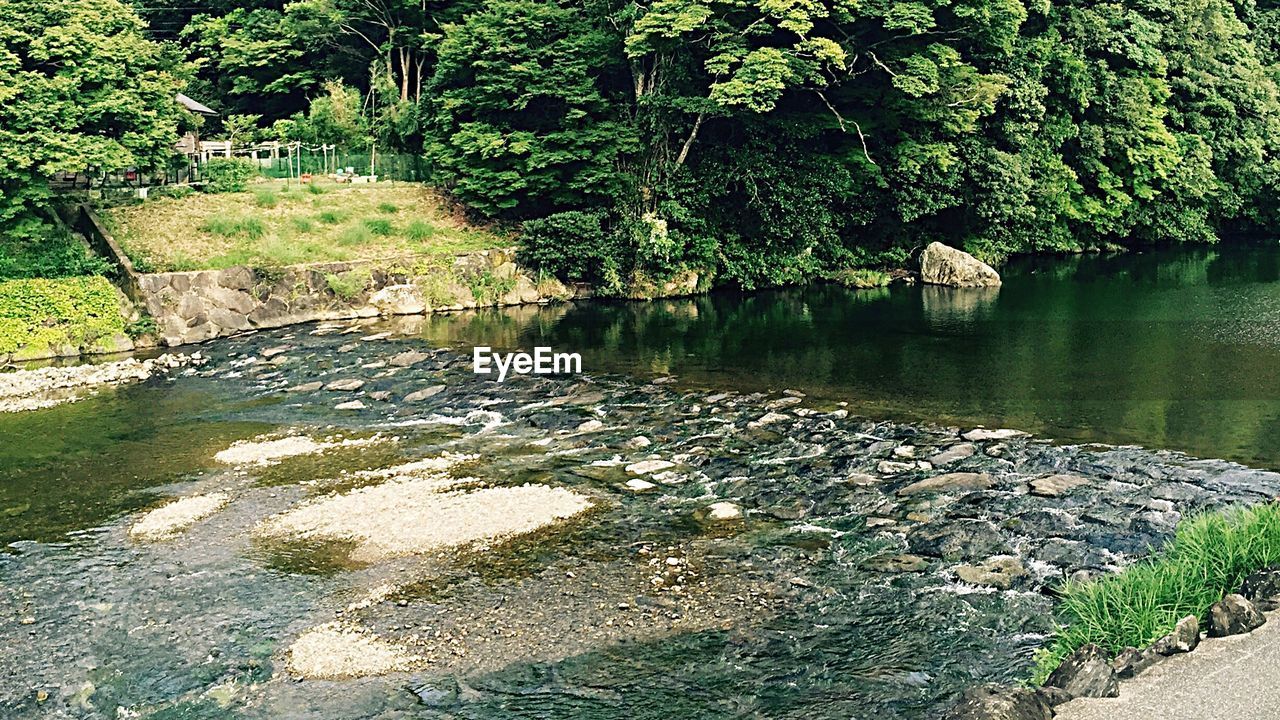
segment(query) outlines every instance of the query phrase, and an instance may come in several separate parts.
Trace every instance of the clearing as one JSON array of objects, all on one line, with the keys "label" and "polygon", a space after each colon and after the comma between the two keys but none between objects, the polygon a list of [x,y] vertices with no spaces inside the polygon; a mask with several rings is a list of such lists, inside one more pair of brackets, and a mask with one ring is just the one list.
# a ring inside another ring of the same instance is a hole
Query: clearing
[{"label": "clearing", "polygon": [[105,211],[105,219],[140,272],[216,269],[237,266],[274,267],[313,262],[363,260],[419,254],[451,254],[510,245],[510,240],[495,232],[471,226],[447,208],[447,204],[433,189],[414,183],[341,184],[321,179],[305,184],[268,181],[254,184],[245,192],[164,197]]}]

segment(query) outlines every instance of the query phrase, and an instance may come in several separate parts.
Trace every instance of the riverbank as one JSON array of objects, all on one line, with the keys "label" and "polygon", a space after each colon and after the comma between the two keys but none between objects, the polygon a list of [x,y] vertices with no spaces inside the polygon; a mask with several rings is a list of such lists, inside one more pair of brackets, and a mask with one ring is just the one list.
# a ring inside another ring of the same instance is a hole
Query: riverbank
[{"label": "riverbank", "polygon": [[[90,715],[86,704],[112,712],[205,712],[214,717],[360,717],[391,712],[464,713],[473,717],[588,717],[602,707],[716,718],[731,697],[753,713],[809,710],[818,717],[875,711],[886,717],[918,717],[973,682],[1022,679],[1054,624],[1048,590],[1063,579],[1110,573],[1165,542],[1183,514],[1280,494],[1280,475],[1138,448],[1059,446],[1017,433],[864,420],[837,403],[792,393],[704,390],[668,376],[516,377],[499,386],[471,373],[464,353],[422,344],[420,317],[401,320],[321,324],[229,338],[207,346],[209,364],[170,383],[135,385],[136,400],[153,408],[162,394],[197,394],[200,417],[254,425],[242,440],[288,439],[304,452],[241,465],[217,461],[245,455],[235,438],[178,452],[189,471],[141,511],[82,528],[74,544],[19,542],[0,555],[0,639],[27,650],[0,661],[6,688],[0,707],[37,716]],[[340,498],[360,498],[359,507],[396,507],[398,468],[447,453],[475,456],[457,467],[466,492],[537,485],[591,498],[592,511],[505,539],[424,550],[370,514],[376,546],[409,549],[389,555],[362,551],[361,509],[344,499],[341,528],[328,516],[289,515]],[[292,655],[345,639],[387,651],[383,675],[306,664]],[[210,498],[168,541],[130,537],[129,530],[149,512],[180,498]],[[295,542],[261,528],[325,529]],[[767,679],[799,669],[804,681],[780,685]],[[348,679],[293,681],[311,672]],[[377,434],[395,441],[354,442]]]}]

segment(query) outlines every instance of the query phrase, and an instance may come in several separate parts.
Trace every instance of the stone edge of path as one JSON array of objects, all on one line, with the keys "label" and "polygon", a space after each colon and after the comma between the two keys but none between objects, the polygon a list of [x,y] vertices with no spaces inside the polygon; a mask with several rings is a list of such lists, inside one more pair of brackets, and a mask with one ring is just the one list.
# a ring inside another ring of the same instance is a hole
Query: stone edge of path
[{"label": "stone edge of path", "polygon": [[1056,708],[1077,699],[1103,703],[1120,695],[1120,680],[1131,680],[1166,659],[1194,651],[1206,640],[1247,635],[1267,622],[1264,612],[1280,608],[1280,565],[1255,572],[1245,579],[1239,593],[1231,593],[1210,607],[1207,631],[1202,634],[1198,617],[1188,616],[1179,620],[1173,631],[1144,649],[1125,648],[1112,659],[1097,645],[1084,645],[1062,661],[1041,687],[1011,687],[988,684],[967,688],[943,715],[943,720],[1050,720],[1057,716]]}]

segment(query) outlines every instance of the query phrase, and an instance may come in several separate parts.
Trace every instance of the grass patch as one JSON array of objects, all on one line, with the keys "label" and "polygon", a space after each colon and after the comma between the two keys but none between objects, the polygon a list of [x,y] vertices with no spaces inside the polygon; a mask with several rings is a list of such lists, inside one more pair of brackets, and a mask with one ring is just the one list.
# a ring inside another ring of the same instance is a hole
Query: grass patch
[{"label": "grass patch", "polygon": [[159,198],[112,209],[105,214],[132,257],[146,257],[148,268],[160,271],[182,269],[217,269],[239,263],[264,268],[280,262],[355,261],[414,255],[446,255],[512,244],[510,240],[486,229],[471,227],[459,216],[449,212],[438,195],[422,185],[403,183],[347,185],[319,180],[314,184],[286,186],[284,182],[258,183],[241,192],[214,194],[202,193],[180,198]]},{"label": "grass patch", "polygon": [[217,214],[207,217],[200,229],[211,234],[226,237],[242,237],[252,240],[261,239],[266,233],[266,227],[262,220],[254,217],[240,216],[232,216],[224,214]]},{"label": "grass patch", "polygon": [[840,270],[829,274],[828,279],[850,288],[861,289],[872,289],[888,286],[892,279],[890,274],[882,271],[862,268]]},{"label": "grass patch", "polygon": [[371,234],[383,237],[387,237],[392,235],[394,231],[394,227],[389,220],[380,218],[363,219],[363,225]]},{"label": "grass patch", "polygon": [[1113,576],[1085,583],[1066,583],[1057,613],[1062,625],[1049,646],[1038,653],[1032,681],[1040,685],[1065,658],[1084,644],[1095,643],[1114,655],[1125,647],[1145,648],[1174,629],[1177,620],[1192,614],[1206,621],[1209,607],[1227,594],[1237,591],[1248,574],[1280,563],[1280,502],[1188,518],[1179,525],[1174,537],[1159,553]]},{"label": "grass patch", "polygon": [[371,272],[366,269],[357,269],[338,274],[328,274],[324,277],[330,290],[340,299],[349,302],[357,298],[366,288],[371,278]]},{"label": "grass patch", "polygon": [[274,189],[268,188],[254,189],[255,204],[259,207],[264,208],[272,208],[276,207],[282,197]]}]

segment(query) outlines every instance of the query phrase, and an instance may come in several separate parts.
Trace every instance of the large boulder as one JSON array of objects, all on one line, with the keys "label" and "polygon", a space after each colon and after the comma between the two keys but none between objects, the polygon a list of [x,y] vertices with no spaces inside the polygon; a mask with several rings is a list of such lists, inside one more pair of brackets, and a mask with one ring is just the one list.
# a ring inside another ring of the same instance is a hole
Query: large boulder
[{"label": "large boulder", "polygon": [[426,304],[421,293],[415,285],[406,284],[387,286],[374,293],[369,299],[369,303],[381,313],[387,315],[410,315],[423,313],[426,309]]},{"label": "large boulder", "polygon": [[922,281],[929,284],[956,287],[985,287],[1001,285],[1001,278],[993,268],[967,253],[938,242],[933,242],[926,247],[920,258],[921,274]]}]

